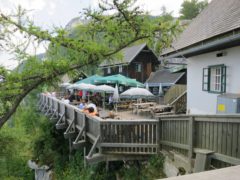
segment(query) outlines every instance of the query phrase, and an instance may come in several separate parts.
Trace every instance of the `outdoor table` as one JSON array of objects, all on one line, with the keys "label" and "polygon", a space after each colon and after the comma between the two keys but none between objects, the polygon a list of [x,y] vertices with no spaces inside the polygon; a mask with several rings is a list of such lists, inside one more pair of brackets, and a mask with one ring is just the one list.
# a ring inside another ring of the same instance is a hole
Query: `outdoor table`
[{"label": "outdoor table", "polygon": [[138,114],[138,109],[142,109],[152,107],[150,106],[154,106],[157,104],[154,102],[148,102],[144,103],[136,103],[132,104],[133,110],[133,112],[137,112]]},{"label": "outdoor table", "polygon": [[166,105],[159,105],[157,106],[151,107],[149,108],[153,111],[152,112],[156,113],[163,112],[169,112],[172,108],[172,106]]}]

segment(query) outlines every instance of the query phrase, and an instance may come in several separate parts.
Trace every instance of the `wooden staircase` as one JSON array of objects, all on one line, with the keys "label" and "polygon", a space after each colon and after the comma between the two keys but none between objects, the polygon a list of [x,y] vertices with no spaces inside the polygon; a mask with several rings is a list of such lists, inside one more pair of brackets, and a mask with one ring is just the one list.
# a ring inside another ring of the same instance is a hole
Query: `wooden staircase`
[{"label": "wooden staircase", "polygon": [[186,113],[186,109],[187,93],[186,85],[174,85],[168,90],[164,97],[164,104],[167,104],[173,106],[174,110],[176,114],[182,113]]}]

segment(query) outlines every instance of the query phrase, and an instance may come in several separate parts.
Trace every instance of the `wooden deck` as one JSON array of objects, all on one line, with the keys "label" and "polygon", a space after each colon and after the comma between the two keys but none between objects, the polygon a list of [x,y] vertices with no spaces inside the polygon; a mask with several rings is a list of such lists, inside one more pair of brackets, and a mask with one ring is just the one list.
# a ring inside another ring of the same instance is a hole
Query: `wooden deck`
[{"label": "wooden deck", "polygon": [[91,144],[91,148],[86,155],[86,159],[88,163],[94,163],[102,161],[125,160],[129,159],[136,160],[146,158],[150,155],[159,153],[160,151],[177,152],[189,158],[190,165],[194,158],[195,160],[194,172],[198,172],[207,169],[209,164],[213,159],[225,162],[229,164],[236,165],[240,164],[240,115],[219,115],[191,116],[187,115],[163,116],[156,117],[156,119],[126,120],[118,120],[110,119],[104,120],[98,117],[89,116],[83,113],[77,108],[69,104],[65,104],[61,101],[55,98],[47,96],[42,94],[40,97],[39,108],[43,113],[56,123],[56,129],[65,129],[64,137],[70,141],[70,148],[85,148],[87,144]]},{"label": "wooden deck", "polygon": [[86,115],[77,108],[69,104],[65,104],[61,101],[55,98],[41,95],[41,100],[39,104],[40,110],[52,120],[57,120],[56,127],[58,129],[66,129],[64,135],[66,139],[71,139],[73,148],[78,148],[85,147],[87,143],[91,143],[92,147],[86,157],[89,162],[96,162],[106,160],[133,159],[143,158],[149,155],[156,154],[158,151],[158,147],[159,137],[157,127],[158,129],[158,120],[153,119],[151,120],[147,119],[137,120],[118,120],[110,119],[104,120],[98,117]]},{"label": "wooden deck", "polygon": [[207,171],[199,173],[190,174],[190,175],[179,176],[175,177],[167,178],[164,180],[238,180],[240,179],[239,175],[240,170],[240,166],[233,166],[235,167],[222,168],[222,169]]}]

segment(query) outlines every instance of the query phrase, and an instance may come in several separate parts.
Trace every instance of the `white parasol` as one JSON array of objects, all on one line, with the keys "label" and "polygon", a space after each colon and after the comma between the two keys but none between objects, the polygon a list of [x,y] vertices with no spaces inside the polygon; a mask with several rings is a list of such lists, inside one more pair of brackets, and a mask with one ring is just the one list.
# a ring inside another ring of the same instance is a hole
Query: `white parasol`
[{"label": "white parasol", "polygon": [[149,90],[142,88],[133,88],[126,90],[126,91],[120,94],[120,96],[124,98],[124,97],[127,98],[141,98],[154,96]]}]

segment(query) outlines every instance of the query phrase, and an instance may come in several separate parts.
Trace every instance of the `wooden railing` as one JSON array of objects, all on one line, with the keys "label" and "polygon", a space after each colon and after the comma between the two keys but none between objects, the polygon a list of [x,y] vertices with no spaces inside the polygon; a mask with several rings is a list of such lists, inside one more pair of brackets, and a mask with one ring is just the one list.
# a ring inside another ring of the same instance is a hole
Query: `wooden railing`
[{"label": "wooden railing", "polygon": [[240,115],[195,115],[193,116],[173,116],[159,117],[160,127],[159,126],[160,134],[160,143],[161,149],[177,151],[187,156],[191,159],[195,150],[198,149],[206,149],[214,152],[214,158],[231,164],[240,164]]},{"label": "wooden railing", "polygon": [[39,106],[41,111],[45,112],[45,115],[48,115],[52,120],[56,119],[56,129],[66,129],[64,134],[65,138],[71,138],[73,141],[73,147],[77,148],[85,146],[86,142],[89,142],[93,144],[93,146],[88,155],[89,160],[92,157],[96,147],[101,154],[110,154],[133,155],[145,155],[156,154],[158,151],[158,139],[159,137],[157,129],[158,127],[158,120],[153,119],[153,120],[104,120],[98,117],[86,115],[77,108],[69,104],[65,104],[61,101],[53,97],[50,97],[42,94]]},{"label": "wooden railing", "polygon": [[[189,158],[189,163],[198,149],[206,149],[215,153],[210,157],[232,164],[240,164],[240,115],[186,115],[164,116],[156,117],[156,119],[138,120],[104,120],[98,117],[89,116],[83,113],[77,108],[68,104],[64,104],[61,100],[41,94],[39,106],[41,111],[45,113],[52,120],[56,120],[56,129],[66,129],[64,134],[65,138],[69,138],[71,140],[73,148],[85,147],[86,144],[90,142],[92,146],[87,156],[89,161],[94,158],[94,153],[97,149],[98,154],[105,155],[122,155],[123,160],[128,155],[136,157],[135,155],[146,155],[157,154],[161,150],[178,152]],[[97,156],[98,161],[104,160]]]},{"label": "wooden railing", "polygon": [[187,90],[186,85],[173,85],[167,92],[164,96],[164,104],[170,104],[176,99],[183,94]]},{"label": "wooden railing", "polygon": [[103,152],[119,153],[144,154],[156,154],[158,147],[158,136],[157,129],[158,121],[154,120],[109,120],[105,121],[101,121],[101,145]]}]

